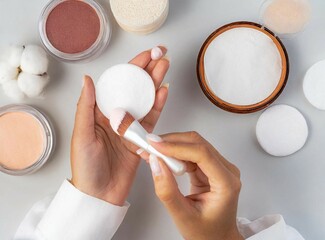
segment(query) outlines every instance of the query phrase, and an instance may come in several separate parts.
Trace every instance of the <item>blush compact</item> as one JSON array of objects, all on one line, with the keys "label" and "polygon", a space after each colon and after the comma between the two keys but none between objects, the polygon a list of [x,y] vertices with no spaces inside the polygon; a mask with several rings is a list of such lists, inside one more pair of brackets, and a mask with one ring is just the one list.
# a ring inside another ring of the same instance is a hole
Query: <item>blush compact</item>
[{"label": "blush compact", "polygon": [[39,22],[39,29],[41,40],[45,48],[53,56],[63,61],[70,62],[90,61],[100,55],[104,51],[110,40],[111,30],[109,20],[102,6],[95,1],[91,0],[85,0],[81,1],[77,0],[53,0],[43,10]]}]

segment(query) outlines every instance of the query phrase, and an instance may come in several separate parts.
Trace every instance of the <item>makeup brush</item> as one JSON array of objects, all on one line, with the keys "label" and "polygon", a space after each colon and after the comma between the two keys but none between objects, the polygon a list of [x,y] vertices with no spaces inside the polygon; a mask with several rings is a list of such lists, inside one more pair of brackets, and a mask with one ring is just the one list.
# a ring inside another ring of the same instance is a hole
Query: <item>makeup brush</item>
[{"label": "makeup brush", "polygon": [[147,142],[146,137],[148,133],[142,126],[131,114],[120,108],[116,108],[111,112],[110,117],[110,123],[112,128],[116,133],[149,153],[154,155],[162,159],[168,166],[172,170],[175,175],[183,175],[186,171],[186,166],[184,162],[175,159],[164,155],[155,149]]}]

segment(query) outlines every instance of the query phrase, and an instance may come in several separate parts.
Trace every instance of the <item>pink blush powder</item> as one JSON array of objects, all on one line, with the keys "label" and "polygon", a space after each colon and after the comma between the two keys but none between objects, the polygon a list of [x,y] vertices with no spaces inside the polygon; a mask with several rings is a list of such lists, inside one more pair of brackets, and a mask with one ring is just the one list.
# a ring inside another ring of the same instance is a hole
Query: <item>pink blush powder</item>
[{"label": "pink blush powder", "polygon": [[31,115],[27,113],[21,112],[10,112],[0,116],[0,164],[6,168],[14,170],[21,170],[26,168],[34,164],[41,156],[44,150],[44,130],[41,125],[36,118]]},{"label": "pink blush powder", "polygon": [[90,48],[96,41],[100,33],[100,20],[95,10],[86,2],[74,0],[66,0],[57,5],[50,13],[46,22],[46,32],[48,39],[55,48],[60,51],[65,53],[72,54],[83,52]]}]

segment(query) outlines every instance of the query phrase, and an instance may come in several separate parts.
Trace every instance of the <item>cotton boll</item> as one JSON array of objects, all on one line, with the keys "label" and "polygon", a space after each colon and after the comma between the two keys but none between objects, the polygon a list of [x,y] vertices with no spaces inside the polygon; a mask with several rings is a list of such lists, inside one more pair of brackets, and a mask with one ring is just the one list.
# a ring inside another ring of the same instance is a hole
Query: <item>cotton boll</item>
[{"label": "cotton boll", "polygon": [[23,72],[37,75],[41,75],[47,72],[49,62],[48,59],[47,55],[43,48],[40,47],[35,45],[27,45],[24,50],[22,55],[21,62],[21,68]]},{"label": "cotton boll", "polygon": [[0,62],[0,84],[1,84],[11,79],[16,79],[18,74],[18,68],[12,66],[5,62]]},{"label": "cotton boll", "polygon": [[19,101],[23,99],[24,99],[25,95],[20,89],[18,86],[18,84],[17,80],[10,80],[6,82],[2,85],[5,94],[9,97],[15,100]]},{"label": "cotton boll", "polygon": [[35,75],[24,72],[22,72],[18,77],[18,85],[21,91],[25,93],[28,97],[38,97],[43,91],[43,90],[48,83],[49,81],[49,77],[47,74],[41,75]]},{"label": "cotton boll", "polygon": [[12,66],[18,68],[20,66],[22,54],[23,54],[24,48],[23,46],[13,45],[9,47],[8,52],[8,57],[7,62]]}]

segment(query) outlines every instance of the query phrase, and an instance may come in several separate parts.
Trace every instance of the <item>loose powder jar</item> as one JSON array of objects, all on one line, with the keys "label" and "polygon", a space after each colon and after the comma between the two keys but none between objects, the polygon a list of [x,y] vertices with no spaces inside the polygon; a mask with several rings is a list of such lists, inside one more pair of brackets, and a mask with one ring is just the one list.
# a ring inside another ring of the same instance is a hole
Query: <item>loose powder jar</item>
[{"label": "loose powder jar", "polygon": [[167,18],[169,10],[169,0],[114,0],[110,0],[110,3],[113,14],[117,22],[125,31],[132,32],[140,34],[148,34],[153,32],[159,29],[163,24]]},{"label": "loose powder jar", "polygon": [[197,72],[200,85],[203,91],[210,101],[219,107],[227,111],[238,113],[251,113],[263,109],[273,102],[282,92],[287,82],[289,71],[289,61],[287,53],[281,41],[269,30],[256,23],[248,22],[234,22],[218,29],[209,36],[203,45],[198,56],[197,67]]},{"label": "loose powder jar", "polygon": [[54,148],[54,134],[49,121],[43,114],[34,108],[26,105],[8,105],[0,108],[0,171],[12,175],[25,175],[36,171],[42,167],[48,160]]},{"label": "loose powder jar", "polygon": [[42,43],[51,55],[63,61],[71,62],[88,61],[94,59],[104,51],[110,39],[111,31],[109,20],[103,8],[96,2],[92,0],[85,0],[81,1],[77,0],[56,0],[50,2],[43,10],[39,23],[39,30]]},{"label": "loose powder jar", "polygon": [[310,18],[311,14],[311,8],[309,0],[267,0],[263,2],[260,13],[260,20],[261,24],[250,22],[234,22],[221,27],[211,34],[204,43],[199,53],[197,64],[197,73],[200,85],[203,91],[212,103],[225,110],[236,113],[252,113],[263,109],[273,103],[282,92],[286,85],[289,73],[289,58],[286,50],[279,37],[287,37],[303,30]]}]

